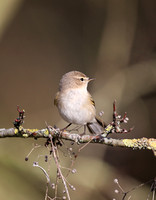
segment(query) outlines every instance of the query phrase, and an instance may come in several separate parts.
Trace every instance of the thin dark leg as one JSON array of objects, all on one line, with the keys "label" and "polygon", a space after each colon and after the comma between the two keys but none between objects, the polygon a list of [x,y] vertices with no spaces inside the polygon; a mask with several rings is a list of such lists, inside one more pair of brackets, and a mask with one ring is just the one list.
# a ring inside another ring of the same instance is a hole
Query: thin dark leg
[{"label": "thin dark leg", "polygon": [[66,130],[69,126],[71,126],[72,123],[69,123],[67,126],[62,129],[62,130]]},{"label": "thin dark leg", "polygon": [[86,125],[84,125],[84,134],[86,134]]},{"label": "thin dark leg", "polygon": [[84,125],[84,132],[81,134],[79,135],[82,136],[86,134],[86,125]]}]

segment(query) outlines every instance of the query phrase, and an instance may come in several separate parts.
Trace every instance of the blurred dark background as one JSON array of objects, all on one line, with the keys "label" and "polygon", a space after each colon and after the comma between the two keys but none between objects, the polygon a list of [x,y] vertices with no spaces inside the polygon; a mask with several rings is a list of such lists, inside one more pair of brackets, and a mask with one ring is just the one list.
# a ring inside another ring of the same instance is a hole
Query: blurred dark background
[{"label": "blurred dark background", "polygon": [[[116,98],[118,112],[122,114],[127,110],[130,120],[127,128],[136,127],[132,132],[125,135],[112,135],[112,137],[121,138],[155,137],[156,109],[156,14],[156,0],[133,0],[129,1],[123,0],[116,1],[110,0],[101,1],[85,0],[74,1],[70,0],[6,0],[1,0],[0,5],[0,110],[0,128],[8,128],[13,127],[12,123],[17,116],[16,105],[22,106],[26,111],[24,128],[45,128],[45,122],[62,128],[67,124],[62,120],[53,104],[53,99],[58,88],[59,80],[63,74],[71,70],[78,70],[91,77],[96,77],[95,81],[90,84],[89,89],[94,98],[98,112],[104,109],[104,120],[109,123],[112,119],[112,103]],[[156,161],[151,151],[136,151],[127,149],[107,147],[103,145],[88,145],[81,153],[76,162],[77,174],[71,177],[71,183],[76,186],[76,191],[71,193],[72,199],[90,199],[107,200],[115,198],[117,200],[121,199],[120,195],[114,193],[115,186],[113,179],[118,178],[122,186],[126,190],[154,178],[156,170]],[[44,147],[44,140],[6,138],[0,140],[0,199],[24,200],[29,199],[44,199],[46,180],[42,172],[38,169],[32,167],[32,163],[41,155],[45,155],[47,151]],[[146,199],[150,190],[149,185],[133,192],[132,199]],[[35,151],[27,163],[23,160],[32,147],[34,143],[43,145],[41,149]],[[44,159],[40,159],[40,164],[45,166]]]}]

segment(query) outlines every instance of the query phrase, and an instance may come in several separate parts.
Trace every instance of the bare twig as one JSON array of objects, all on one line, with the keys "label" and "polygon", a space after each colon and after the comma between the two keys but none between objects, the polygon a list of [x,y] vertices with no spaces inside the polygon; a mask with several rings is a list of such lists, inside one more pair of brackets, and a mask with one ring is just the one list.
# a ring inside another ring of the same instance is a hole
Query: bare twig
[{"label": "bare twig", "polygon": [[61,178],[64,185],[68,200],[70,200],[70,197],[68,189],[65,178],[64,177],[62,173],[58,159],[56,153],[56,147],[55,147],[52,139],[52,135],[50,134],[50,130],[48,126],[47,127],[49,133],[49,137],[51,141],[51,144],[52,152],[57,168],[58,172]]},{"label": "bare twig", "polygon": [[47,183],[50,183],[50,179],[48,174],[45,169],[38,164],[38,162],[34,162],[33,165],[35,167],[37,167],[41,169],[45,175],[47,180]]},{"label": "bare twig", "polygon": [[[152,198],[152,200],[154,200],[154,198],[153,198],[155,195],[156,188],[155,183],[156,185],[155,181],[155,177],[154,179],[148,181],[144,183],[139,184],[139,185],[134,187],[127,191],[124,191],[124,190],[120,184],[118,180],[119,179],[114,179],[114,183],[117,184],[117,185],[120,190],[119,192],[117,188],[115,191],[115,193],[121,193],[122,195],[122,200],[125,200],[128,195],[134,191],[140,188],[141,187],[142,187],[147,184],[152,183],[151,188],[151,192],[153,193]],[[131,196],[129,196],[128,199],[131,199]],[[149,199],[148,197],[147,200]]]}]

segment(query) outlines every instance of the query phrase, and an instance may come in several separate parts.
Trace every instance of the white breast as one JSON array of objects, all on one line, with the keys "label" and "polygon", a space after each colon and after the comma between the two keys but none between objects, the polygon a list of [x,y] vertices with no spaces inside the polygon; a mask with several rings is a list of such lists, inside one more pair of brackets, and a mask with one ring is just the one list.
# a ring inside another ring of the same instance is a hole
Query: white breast
[{"label": "white breast", "polygon": [[65,120],[70,123],[76,124],[83,125],[89,122],[91,122],[95,120],[95,108],[88,99],[89,99],[90,96],[86,89],[84,90],[80,89],[67,90],[65,93],[65,94],[60,96],[60,102],[58,106],[59,111],[64,120]]}]

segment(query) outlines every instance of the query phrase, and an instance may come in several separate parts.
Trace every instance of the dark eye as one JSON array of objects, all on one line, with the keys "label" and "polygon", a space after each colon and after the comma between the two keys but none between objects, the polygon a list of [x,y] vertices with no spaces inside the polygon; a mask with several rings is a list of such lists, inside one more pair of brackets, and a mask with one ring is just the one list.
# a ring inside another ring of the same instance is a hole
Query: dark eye
[{"label": "dark eye", "polygon": [[81,81],[84,81],[84,78],[80,78]]}]

